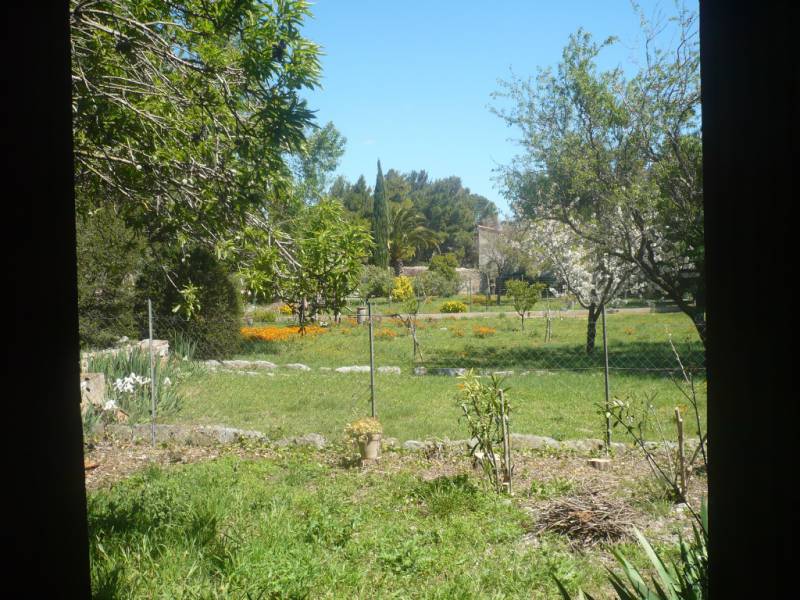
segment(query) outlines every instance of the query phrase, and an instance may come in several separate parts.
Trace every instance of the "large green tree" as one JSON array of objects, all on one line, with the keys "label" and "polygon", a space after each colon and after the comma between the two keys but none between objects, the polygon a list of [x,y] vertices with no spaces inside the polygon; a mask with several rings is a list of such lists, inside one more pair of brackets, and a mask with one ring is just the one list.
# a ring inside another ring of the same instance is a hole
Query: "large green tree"
[{"label": "large green tree", "polygon": [[295,196],[307,204],[319,202],[328,188],[331,175],[336,169],[345,151],[346,139],[336,128],[332,122],[328,122],[325,126],[313,129],[306,137],[302,152],[290,157],[294,173],[294,180]]},{"label": "large green tree", "polygon": [[373,197],[372,224],[372,232],[374,244],[373,257],[372,262],[377,266],[384,268],[389,267],[389,236],[390,230],[388,208],[386,196],[384,177],[382,171],[380,161],[378,161],[376,182]]},{"label": "large green tree", "polygon": [[149,239],[187,246],[225,247],[254,214],[267,224],[291,193],[292,179],[286,156],[304,151],[305,135],[314,118],[301,96],[302,89],[316,87],[320,76],[317,46],[301,36],[302,21],[311,13],[305,0],[220,0],[212,3],[205,0],[70,0],[75,181],[78,212],[86,215],[99,206],[111,204],[126,222]]},{"label": "large green tree", "polygon": [[[682,9],[666,28],[653,26],[643,19],[646,40],[643,67],[629,80],[620,69],[599,71],[596,58],[614,39],[597,44],[584,30],[571,36],[557,70],[543,69],[535,79],[507,81],[500,96],[510,100],[512,109],[496,111],[508,124],[520,128],[523,154],[503,170],[505,192],[520,217],[562,222],[596,253],[629,263],[677,304],[694,322],[701,339],[705,340],[705,300],[700,81],[696,14]],[[675,45],[661,45],[658,32],[674,33]]]}]

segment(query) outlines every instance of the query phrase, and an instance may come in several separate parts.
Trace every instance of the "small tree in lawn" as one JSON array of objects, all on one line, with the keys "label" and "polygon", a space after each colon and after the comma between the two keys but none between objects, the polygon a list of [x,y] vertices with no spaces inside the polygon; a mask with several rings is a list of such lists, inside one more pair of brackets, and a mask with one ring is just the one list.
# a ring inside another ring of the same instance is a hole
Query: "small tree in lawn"
[{"label": "small tree in lawn", "polygon": [[539,283],[530,283],[520,280],[511,280],[506,283],[506,293],[511,296],[515,310],[521,317],[522,330],[524,331],[524,326],[525,314],[534,307],[539,300],[542,292],[546,288],[545,284]]},{"label": "small tree in lawn", "polygon": [[424,296],[421,301],[416,295],[412,285],[410,279],[404,276],[395,277],[395,286],[391,294],[392,300],[403,302],[403,313],[397,313],[393,315],[401,321],[408,330],[413,342],[412,358],[412,362],[416,361],[417,355],[422,359],[421,350],[416,333],[417,329],[417,319],[420,307],[427,302],[427,296]]}]

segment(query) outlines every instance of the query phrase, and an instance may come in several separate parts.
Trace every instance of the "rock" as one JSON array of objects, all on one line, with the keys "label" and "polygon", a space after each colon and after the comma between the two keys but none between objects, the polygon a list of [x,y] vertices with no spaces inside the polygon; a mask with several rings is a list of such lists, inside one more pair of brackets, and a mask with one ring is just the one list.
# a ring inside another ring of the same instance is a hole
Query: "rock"
[{"label": "rock", "polygon": [[402,447],[407,450],[418,451],[425,450],[429,445],[425,442],[414,440],[408,440],[402,444]]},{"label": "rock", "polygon": [[398,443],[398,439],[393,437],[382,438],[382,445],[383,445],[387,447],[393,447],[397,446]]},{"label": "rock", "polygon": [[397,375],[401,374],[401,368],[396,366],[382,366],[377,368],[377,372],[381,373],[390,374],[397,374]]},{"label": "rock", "polygon": [[[267,443],[268,439],[263,433],[255,431],[249,431],[220,426],[197,426],[193,427],[180,425],[156,425],[156,442],[173,442],[185,445],[208,446],[220,443],[226,444],[236,442],[242,439],[251,439]],[[126,438],[133,443],[137,441],[151,442],[151,425],[147,424],[129,425],[111,425],[106,426],[106,433],[121,438]]]},{"label": "rock", "polygon": [[415,367],[413,371],[413,374],[419,376],[427,375],[428,371],[425,367]]},{"label": "rock", "polygon": [[81,373],[80,378],[81,404],[81,414],[84,415],[90,404],[101,408],[105,402],[105,392],[106,388],[105,381],[105,375],[102,373]]},{"label": "rock", "polygon": [[[152,339],[152,348],[155,356],[166,357],[169,355],[169,342],[166,340]],[[143,352],[150,352],[150,339],[143,339],[137,343]]]},{"label": "rock", "polygon": [[210,359],[203,362],[203,363],[206,368],[214,370],[223,366],[223,363],[217,360]]},{"label": "rock", "polygon": [[367,366],[350,366],[340,367],[333,370],[339,373],[353,373],[370,372],[370,368],[367,364]]},{"label": "rock", "polygon": [[304,364],[300,363],[290,363],[283,366],[286,368],[298,370],[305,371],[311,371],[311,368]]},{"label": "rock", "polygon": [[435,374],[438,375],[454,377],[461,376],[465,375],[467,371],[465,368],[439,368],[434,371]]},{"label": "rock", "polygon": [[603,471],[608,471],[611,467],[611,459],[605,458],[592,458],[587,461],[588,465],[594,468]]},{"label": "rock", "polygon": [[278,366],[270,361],[260,360],[255,361],[243,360],[225,360],[220,362],[224,367],[234,369],[274,369]]},{"label": "rock", "polygon": [[484,375],[489,376],[487,375],[506,376],[513,375],[515,371],[500,371],[489,369],[481,369],[478,371],[480,375]]},{"label": "rock", "polygon": [[549,437],[525,434],[512,433],[511,438],[514,445],[529,448],[560,448],[561,444],[556,440]]}]

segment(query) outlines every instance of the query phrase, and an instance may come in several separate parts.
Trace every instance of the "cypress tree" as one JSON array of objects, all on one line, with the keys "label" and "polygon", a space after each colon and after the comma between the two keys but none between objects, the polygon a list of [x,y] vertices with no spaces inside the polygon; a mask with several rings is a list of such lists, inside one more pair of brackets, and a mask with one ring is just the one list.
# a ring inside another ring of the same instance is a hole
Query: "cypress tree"
[{"label": "cypress tree", "polygon": [[372,222],[372,232],[375,245],[373,253],[373,263],[377,266],[388,269],[389,255],[388,251],[389,225],[388,209],[385,195],[384,178],[382,173],[380,161],[378,161],[378,169],[373,201]]}]

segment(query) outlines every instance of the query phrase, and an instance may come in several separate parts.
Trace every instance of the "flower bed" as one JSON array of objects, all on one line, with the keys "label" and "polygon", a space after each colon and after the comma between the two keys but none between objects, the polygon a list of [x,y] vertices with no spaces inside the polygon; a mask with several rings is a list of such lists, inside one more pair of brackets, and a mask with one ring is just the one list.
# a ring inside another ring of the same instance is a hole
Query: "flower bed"
[{"label": "flower bed", "polygon": [[287,341],[303,335],[312,336],[326,331],[327,330],[316,325],[307,325],[303,334],[299,326],[281,327],[276,326],[258,327],[245,327],[241,328],[241,333],[244,338],[249,341]]}]

